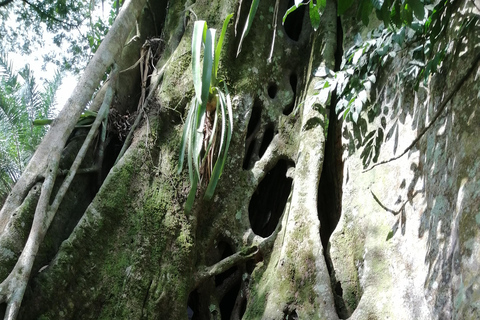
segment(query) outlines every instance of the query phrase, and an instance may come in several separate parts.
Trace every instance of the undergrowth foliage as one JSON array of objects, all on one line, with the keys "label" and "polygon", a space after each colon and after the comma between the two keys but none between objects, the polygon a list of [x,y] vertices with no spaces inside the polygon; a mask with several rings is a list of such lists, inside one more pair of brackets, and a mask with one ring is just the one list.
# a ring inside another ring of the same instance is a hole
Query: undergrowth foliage
[{"label": "undergrowth foliage", "polygon": [[56,72],[52,81],[47,81],[42,91],[38,90],[36,80],[28,64],[18,72],[14,71],[12,64],[5,53],[0,52],[0,206],[11,188],[18,179],[46,132],[46,128],[32,125],[32,121],[38,117],[50,117],[55,104],[55,94],[61,83],[61,74]]},{"label": "undergrowth foliage", "polygon": [[[218,73],[220,56],[227,27],[233,13],[226,17],[218,42],[214,41],[216,30],[208,27],[206,21],[195,21],[192,42],[192,68],[195,93],[185,123],[181,144],[178,168],[178,173],[181,173],[186,152],[191,188],[184,210],[188,213],[192,208],[199,182],[205,179],[208,183],[204,198],[207,200],[211,199],[223,170],[233,130],[233,114],[230,96],[225,83],[217,78]],[[203,46],[203,64],[201,56]]]}]

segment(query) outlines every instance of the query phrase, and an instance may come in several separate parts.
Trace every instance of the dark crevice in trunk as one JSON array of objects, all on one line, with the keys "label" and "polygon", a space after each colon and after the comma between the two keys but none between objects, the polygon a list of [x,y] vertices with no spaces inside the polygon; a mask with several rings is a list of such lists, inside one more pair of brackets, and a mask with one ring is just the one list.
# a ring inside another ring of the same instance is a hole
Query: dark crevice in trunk
[{"label": "dark crevice in trunk", "polygon": [[[217,246],[220,253],[221,253],[221,258],[218,260],[220,261],[234,254],[234,252],[231,247],[227,242],[221,241]],[[215,286],[218,287],[227,279],[233,274],[234,274],[237,269],[237,267],[232,267],[224,272],[215,276]]]},{"label": "dark crevice in trunk", "polygon": [[[302,32],[303,22],[305,14],[305,6],[300,6],[294,11],[289,14],[286,19],[284,25],[285,32],[289,38],[295,41],[299,40],[301,32]],[[290,0],[288,6],[290,8],[295,5],[294,0]]]},{"label": "dark crevice in trunk", "polygon": [[278,86],[274,83],[270,84],[267,90],[267,92],[270,98],[273,99],[275,98],[278,90]]},{"label": "dark crevice in trunk", "polygon": [[291,190],[292,183],[292,179],[286,176],[288,168],[295,166],[293,162],[282,159],[280,159],[273,169],[268,172],[257,188],[250,201],[249,208],[249,218],[252,229],[254,233],[263,237],[267,237],[271,235],[275,229],[283,212],[289,195]]},{"label": "dark crevice in trunk", "polygon": [[285,115],[290,115],[293,110],[295,104],[297,87],[298,82],[298,78],[296,73],[292,73],[290,76],[289,81],[290,79],[290,83],[293,93],[292,103],[288,105],[284,108],[283,113]]},{"label": "dark crevice in trunk", "polygon": [[201,306],[199,294],[197,290],[193,290],[190,294],[188,298],[187,310],[188,318],[189,320],[196,319],[200,319],[199,315],[201,314],[200,309]]},{"label": "dark crevice in trunk", "polygon": [[291,310],[286,309],[285,311],[284,309],[284,314],[282,320],[297,320],[299,319],[297,313],[295,309]]},{"label": "dark crevice in trunk", "polygon": [[241,281],[237,281],[224,296],[220,302],[220,306],[219,304],[220,309],[221,319],[224,320],[229,320],[231,317],[234,310],[236,300],[240,290],[241,285]]},{"label": "dark crevice in trunk", "polygon": [[[237,265],[230,268],[224,272],[216,275],[203,282],[190,293],[187,304],[187,310],[188,318],[192,320],[208,320],[217,317],[216,319],[231,319],[233,315],[240,313],[241,305],[241,300],[239,300],[240,292],[242,285],[242,276],[246,271],[245,265]],[[212,265],[234,254],[235,252],[228,239],[217,239],[217,244],[213,246],[206,255],[208,265]]]},{"label": "dark crevice in trunk", "polygon": [[[335,273],[330,255],[329,240],[340,219],[342,207],[342,194],[343,168],[341,138],[341,125],[336,115],[335,108],[338,98],[335,90],[332,94],[329,115],[328,129],[325,146],[325,155],[323,165],[321,178],[319,184],[317,204],[318,206],[318,215],[320,222],[320,235],[328,271],[330,275],[336,310],[339,318],[346,319],[351,315],[346,308],[341,283],[336,280]],[[343,33],[340,18],[337,18],[337,48],[335,56],[335,71],[339,71],[343,53]]]}]

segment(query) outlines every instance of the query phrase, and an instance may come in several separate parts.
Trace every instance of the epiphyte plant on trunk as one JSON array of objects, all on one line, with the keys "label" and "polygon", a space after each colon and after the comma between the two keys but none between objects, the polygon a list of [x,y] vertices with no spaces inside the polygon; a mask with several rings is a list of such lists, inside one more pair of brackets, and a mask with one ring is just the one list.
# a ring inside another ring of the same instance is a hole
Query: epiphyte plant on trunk
[{"label": "epiphyte plant on trunk", "polygon": [[[216,30],[208,27],[206,21],[195,21],[192,42],[192,66],[195,95],[191,104],[184,126],[180,149],[180,154],[178,166],[178,174],[182,171],[186,150],[191,188],[185,206],[185,212],[190,212],[195,198],[198,183],[205,179],[208,183],[204,197],[207,201],[211,199],[223,170],[233,130],[233,116],[230,96],[224,82],[218,79],[218,72],[220,55],[226,31],[229,22],[233,14],[229,14],[225,19],[218,42],[214,41]],[[218,122],[221,122],[220,141],[218,148],[216,143]],[[203,49],[203,65],[201,57],[202,45]],[[223,84],[223,89],[219,86]]]}]

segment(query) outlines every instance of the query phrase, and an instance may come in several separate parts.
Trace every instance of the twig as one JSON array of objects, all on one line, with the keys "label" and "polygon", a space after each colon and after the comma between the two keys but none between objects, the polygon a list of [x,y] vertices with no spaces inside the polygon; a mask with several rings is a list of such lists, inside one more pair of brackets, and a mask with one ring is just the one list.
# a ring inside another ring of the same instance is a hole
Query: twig
[{"label": "twig", "polygon": [[239,3],[237,11],[236,19],[234,29],[234,34],[236,38],[237,35],[237,28],[240,17],[241,10],[242,6],[242,0],[240,0]]},{"label": "twig", "polygon": [[[43,10],[38,6],[26,0],[21,0],[25,3],[32,7],[40,16],[41,19],[42,17],[42,15],[47,18],[52,20],[56,22],[69,27],[70,28],[78,28],[78,25],[72,24],[59,19],[51,15]],[[1,2],[0,4],[1,6]]]},{"label": "twig", "polygon": [[364,170],[362,173],[368,172],[377,166],[391,162],[400,158],[406,154],[423,136],[427,131],[435,122],[446,107],[448,103],[456,93],[460,89],[463,84],[470,76],[475,69],[476,66],[480,60],[480,52],[475,58],[471,66],[463,77],[457,83],[452,90],[440,105],[438,110],[428,125],[422,129],[420,133],[404,151],[399,155],[373,165],[369,168]]},{"label": "twig", "polygon": [[129,45],[133,42],[140,38],[140,34],[139,30],[138,21],[136,21],[136,33],[125,45],[125,47]]},{"label": "twig", "polygon": [[273,23],[273,34],[271,47],[270,54],[267,60],[268,65],[270,62],[271,64],[273,54],[275,41],[277,26],[277,21],[279,6],[279,0],[276,0],[274,12]]}]

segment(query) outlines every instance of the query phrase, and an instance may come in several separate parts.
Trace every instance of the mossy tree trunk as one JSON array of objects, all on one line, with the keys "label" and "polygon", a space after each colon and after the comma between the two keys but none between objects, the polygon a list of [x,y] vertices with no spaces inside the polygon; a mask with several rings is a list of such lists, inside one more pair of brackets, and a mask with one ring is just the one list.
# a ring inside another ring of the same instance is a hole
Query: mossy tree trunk
[{"label": "mossy tree trunk", "polygon": [[[142,40],[126,45],[117,62],[125,70],[140,57],[140,48],[144,40],[161,39],[151,76],[148,81],[151,99],[137,110],[137,104],[142,90],[138,72],[130,71],[121,74],[113,106],[123,116],[140,114],[141,123],[135,130],[131,145],[117,164],[113,163],[119,151],[118,139],[112,137],[99,186],[97,176],[79,175],[54,219],[37,257],[19,315],[21,319],[183,319],[193,315],[193,319],[335,319],[349,317],[362,293],[345,302],[332,268],[345,258],[337,253],[343,242],[335,247],[333,261],[327,249],[330,237],[340,218],[343,175],[340,128],[334,112],[335,96],[325,106],[312,98],[315,94],[316,77],[324,68],[339,69],[342,53],[343,32],[334,1],[328,1],[319,30],[311,30],[307,10],[302,7],[293,13],[282,27],[282,16],[290,4],[286,1],[278,1],[278,16],[275,2],[260,1],[253,26],[243,44],[241,53],[236,57],[239,38],[249,10],[249,1],[228,0],[192,1],[166,1],[146,6],[139,20]],[[224,78],[231,94],[234,112],[234,132],[226,166],[212,201],[203,201],[204,183],[199,189],[192,212],[186,214],[183,209],[190,187],[186,170],[179,175],[176,171],[183,124],[194,92],[191,71],[191,37],[194,19],[206,20],[209,26],[220,30],[224,18],[234,11],[238,16],[238,24],[230,22],[222,55],[219,76]],[[16,219],[14,238],[2,247],[1,257],[18,258],[32,220],[32,213],[39,196],[40,182],[27,193],[18,196],[22,205],[14,212],[25,220]],[[351,279],[339,271],[336,278],[357,284],[359,279]],[[1,263],[1,276],[7,276],[12,264]],[[354,32],[350,31],[346,38],[353,39]]]},{"label": "mossy tree trunk", "polygon": [[[328,108],[307,99],[313,91],[315,67],[322,64],[334,69],[337,23],[334,2],[329,2],[322,29],[314,33],[303,9],[288,19],[284,28],[281,23],[281,14],[274,16],[274,3],[261,2],[252,28],[238,57],[234,22],[229,25],[220,71],[231,93],[234,111],[234,134],[226,167],[212,201],[202,201],[204,185],[200,188],[192,212],[186,215],[183,208],[190,187],[186,173],[175,174],[181,132],[188,104],[193,96],[190,49],[193,19],[205,19],[211,27],[219,29],[225,16],[238,10],[239,3],[235,1],[198,1],[193,3],[172,2],[156,11],[147,6],[145,10],[155,17],[165,17],[158,34],[142,35],[148,37],[161,36],[163,49],[156,68],[165,68],[154,99],[142,110],[145,115],[127,152],[111,170],[92,199],[79,199],[86,208],[74,229],[67,234],[59,231],[59,223],[67,220],[60,213],[55,220],[43,248],[53,241],[55,248],[42,249],[21,308],[20,318],[96,318],[113,319],[158,318],[185,319],[189,308],[196,319],[233,318],[335,318],[336,314],[329,276],[324,257],[316,202],[324,155]],[[138,96],[140,88],[123,87],[120,81],[114,108],[134,112],[136,107],[119,106],[127,96]],[[237,33],[242,30],[250,6],[244,3],[240,11]],[[288,3],[279,3],[279,12],[285,12]],[[80,184],[88,187],[95,179],[87,179]],[[275,43],[271,59],[268,61],[275,31]],[[157,80],[153,74],[151,85]]]}]

